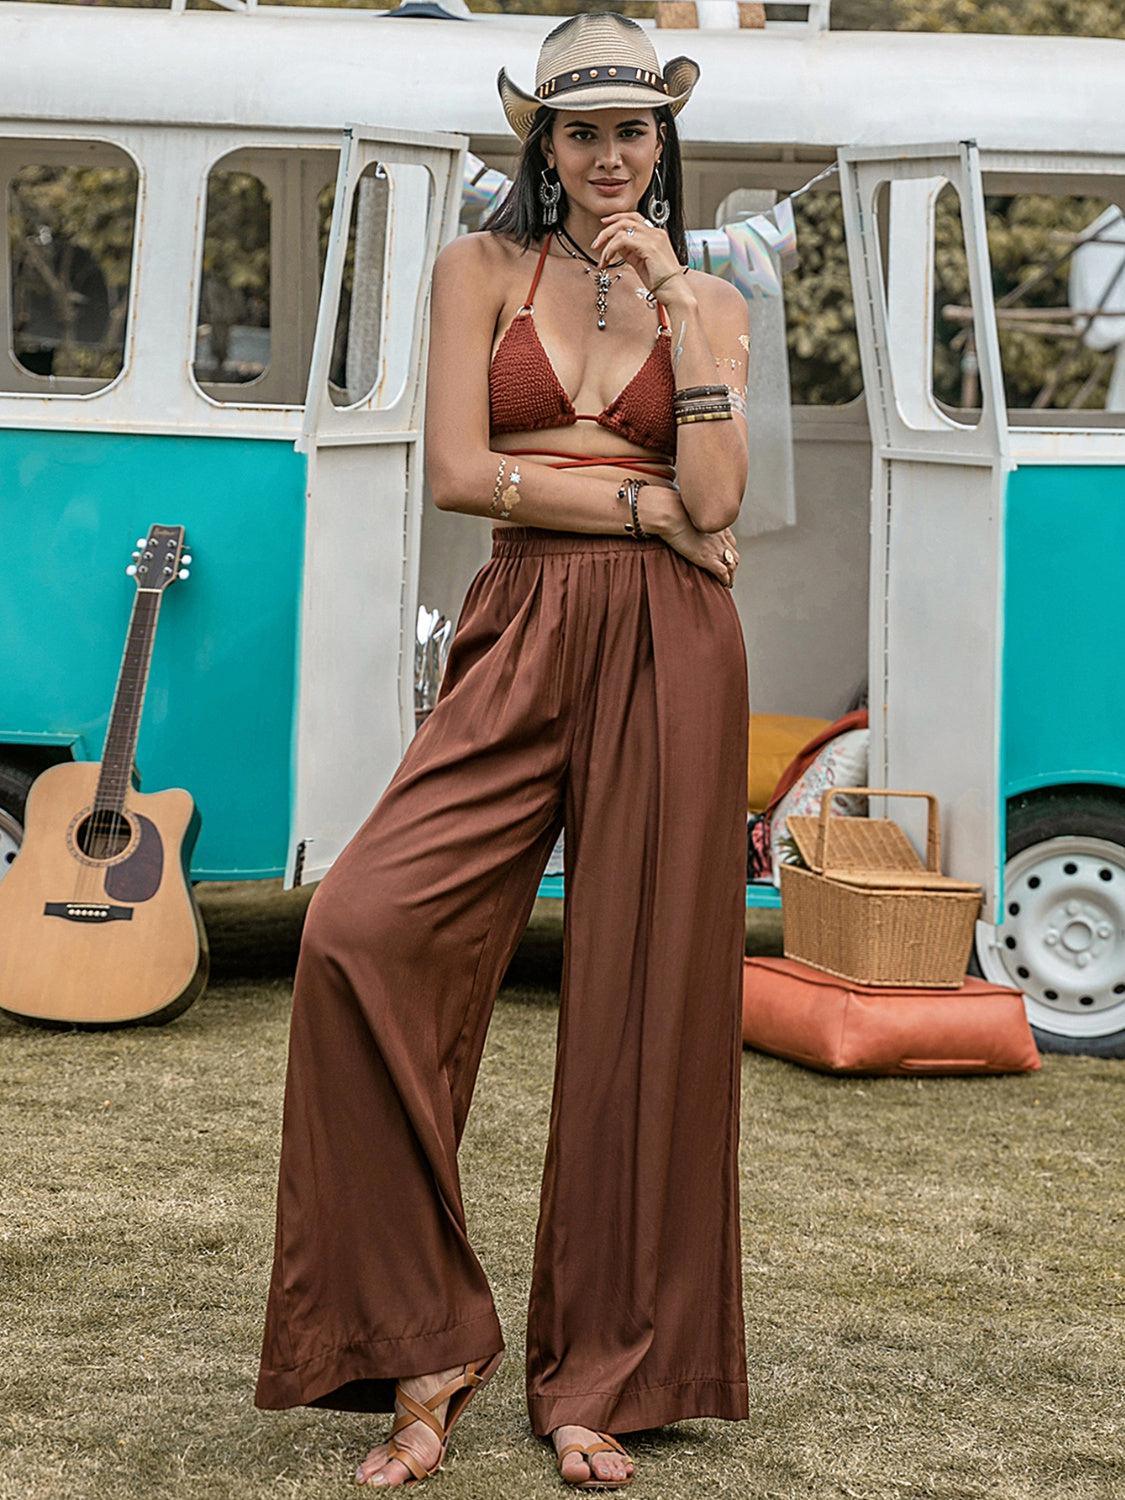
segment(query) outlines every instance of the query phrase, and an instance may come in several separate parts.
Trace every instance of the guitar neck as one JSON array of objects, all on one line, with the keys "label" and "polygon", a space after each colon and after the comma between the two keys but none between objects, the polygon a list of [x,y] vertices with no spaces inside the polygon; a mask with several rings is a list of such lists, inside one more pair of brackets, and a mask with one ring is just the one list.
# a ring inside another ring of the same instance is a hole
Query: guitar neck
[{"label": "guitar neck", "polygon": [[162,595],[161,589],[139,588],[135,595],[103,750],[101,767],[94,802],[96,809],[121,811],[131,778]]}]

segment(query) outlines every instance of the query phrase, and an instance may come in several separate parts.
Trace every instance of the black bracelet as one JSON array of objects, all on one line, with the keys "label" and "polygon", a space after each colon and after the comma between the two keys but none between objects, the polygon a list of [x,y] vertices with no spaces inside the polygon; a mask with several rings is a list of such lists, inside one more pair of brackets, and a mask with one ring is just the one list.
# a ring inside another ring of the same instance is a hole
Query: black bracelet
[{"label": "black bracelet", "polygon": [[[630,498],[630,487],[633,482],[631,478],[621,481],[616,493],[618,498],[629,510],[631,517],[632,513],[632,506]],[[623,522],[623,531],[633,535],[633,524],[630,519]]]},{"label": "black bracelet", "polygon": [[677,402],[690,398],[703,397],[727,396],[729,389],[728,385],[704,385],[685,388],[676,388],[673,399]]},{"label": "black bracelet", "polygon": [[636,540],[641,540],[649,537],[650,533],[646,532],[641,525],[638,512],[637,499],[640,489],[645,486],[646,481],[639,481],[634,478],[629,478],[623,482],[618,491],[618,497],[625,501],[629,506],[632,519],[624,523],[624,529]]}]

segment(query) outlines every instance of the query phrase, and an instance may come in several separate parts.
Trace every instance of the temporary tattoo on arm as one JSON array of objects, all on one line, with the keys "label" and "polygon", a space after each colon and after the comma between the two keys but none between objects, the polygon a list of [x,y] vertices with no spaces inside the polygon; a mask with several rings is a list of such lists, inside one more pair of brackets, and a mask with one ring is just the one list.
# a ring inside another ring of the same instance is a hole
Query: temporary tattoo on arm
[{"label": "temporary tattoo on arm", "polygon": [[684,336],[686,329],[686,320],[681,322],[675,348],[672,357],[673,368],[677,366],[683,353],[683,346]]}]

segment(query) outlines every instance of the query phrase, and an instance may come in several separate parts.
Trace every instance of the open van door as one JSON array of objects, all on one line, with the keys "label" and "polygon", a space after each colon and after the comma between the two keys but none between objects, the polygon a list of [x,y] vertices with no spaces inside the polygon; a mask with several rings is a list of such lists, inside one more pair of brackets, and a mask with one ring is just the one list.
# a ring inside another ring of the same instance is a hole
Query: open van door
[{"label": "open van door", "polygon": [[293,749],[292,797],[285,888],[322,877],[378,800],[414,732],[414,643],[423,477],[421,439],[431,275],[438,250],[457,233],[467,138],[461,135],[377,130],[351,125],[343,133],[305,408],[302,445],[307,454],[307,501]]},{"label": "open van door", "polygon": [[[992,291],[979,160],[975,141],[843,149],[838,152],[845,226],[873,453],[870,542],[869,665],[870,759],[868,785],[933,791],[941,803],[943,864],[947,873],[984,885],[983,919],[1001,921],[1005,835],[1000,757],[1001,671],[1003,616],[1003,511],[1006,475],[1012,465]],[[958,193],[971,299],[981,404],[955,419],[933,393],[934,263],[934,203],[946,182]],[[880,814],[908,819],[902,804],[880,799]],[[925,848],[920,827],[911,829],[918,847]]]}]

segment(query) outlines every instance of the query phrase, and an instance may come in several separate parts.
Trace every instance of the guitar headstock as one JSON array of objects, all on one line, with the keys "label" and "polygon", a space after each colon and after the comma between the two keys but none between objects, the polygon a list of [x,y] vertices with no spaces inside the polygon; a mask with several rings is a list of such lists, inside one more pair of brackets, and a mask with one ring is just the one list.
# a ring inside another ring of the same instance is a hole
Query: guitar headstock
[{"label": "guitar headstock", "polygon": [[134,562],[125,569],[127,574],[134,577],[140,591],[161,592],[178,579],[187,579],[190,575],[187,567],[193,559],[185,551],[185,527],[152,525],[147,538],[138,538],[137,549],[132,552]]}]

